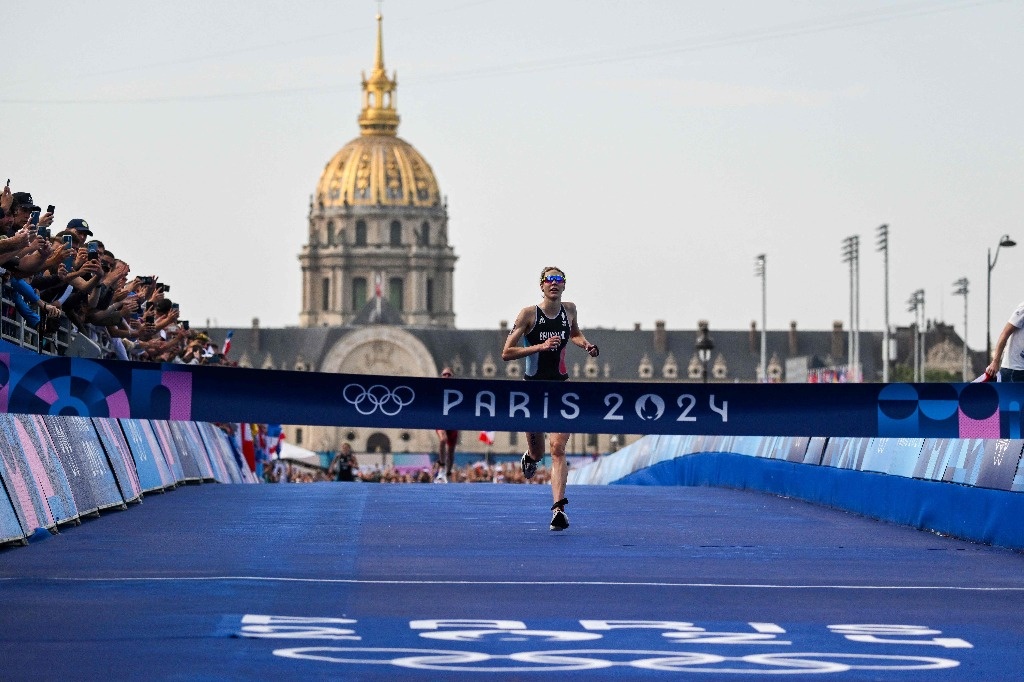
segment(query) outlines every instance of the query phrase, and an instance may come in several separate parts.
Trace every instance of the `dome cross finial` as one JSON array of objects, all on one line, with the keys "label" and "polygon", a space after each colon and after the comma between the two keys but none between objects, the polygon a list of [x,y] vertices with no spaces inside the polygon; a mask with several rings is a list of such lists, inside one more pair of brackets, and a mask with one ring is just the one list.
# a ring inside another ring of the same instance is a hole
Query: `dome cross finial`
[{"label": "dome cross finial", "polygon": [[363,95],[363,105],[359,118],[362,135],[396,135],[399,119],[395,106],[397,83],[397,73],[389,78],[384,67],[382,17],[379,10],[376,16],[377,24],[377,37],[373,69],[368,80],[364,72],[362,81]]}]

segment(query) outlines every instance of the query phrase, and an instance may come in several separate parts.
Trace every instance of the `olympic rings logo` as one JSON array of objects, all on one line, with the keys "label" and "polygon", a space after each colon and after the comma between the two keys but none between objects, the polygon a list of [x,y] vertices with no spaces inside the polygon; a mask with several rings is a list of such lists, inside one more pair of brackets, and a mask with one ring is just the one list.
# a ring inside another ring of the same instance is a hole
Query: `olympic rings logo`
[{"label": "olympic rings logo", "polygon": [[933,670],[958,667],[959,661],[937,657],[840,653],[769,653],[732,657],[707,653],[672,651],[579,649],[519,652],[507,655],[495,655],[479,652],[427,649],[384,648],[300,647],[274,650],[274,655],[285,658],[333,663],[391,665],[407,669],[493,673],[515,673],[594,670],[622,666],[654,671],[704,673],[777,675],[782,674],[841,673],[853,670],[890,671]]},{"label": "olympic rings logo", "polygon": [[347,385],[343,390],[342,395],[344,399],[355,407],[356,411],[365,416],[373,415],[378,409],[383,414],[390,417],[397,415],[403,407],[407,406],[414,400],[415,396],[413,389],[407,386],[399,386],[393,389],[379,384],[366,388],[359,384],[352,383]]}]

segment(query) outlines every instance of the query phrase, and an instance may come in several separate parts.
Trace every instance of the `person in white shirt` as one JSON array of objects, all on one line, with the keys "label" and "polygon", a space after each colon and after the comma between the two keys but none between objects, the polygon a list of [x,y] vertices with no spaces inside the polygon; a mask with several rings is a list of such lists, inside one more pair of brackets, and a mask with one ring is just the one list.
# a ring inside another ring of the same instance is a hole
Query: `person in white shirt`
[{"label": "person in white shirt", "polygon": [[998,372],[999,380],[1005,382],[1024,382],[1024,333],[1020,332],[1024,324],[1024,302],[1021,302],[1016,308],[1001,332],[994,349],[990,364],[986,368],[985,373],[991,378],[995,378]]}]

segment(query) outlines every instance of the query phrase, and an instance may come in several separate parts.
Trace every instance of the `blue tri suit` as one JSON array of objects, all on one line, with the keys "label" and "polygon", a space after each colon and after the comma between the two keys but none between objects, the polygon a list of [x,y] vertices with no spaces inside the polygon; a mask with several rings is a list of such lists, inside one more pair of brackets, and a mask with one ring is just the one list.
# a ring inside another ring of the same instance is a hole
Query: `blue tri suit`
[{"label": "blue tri suit", "polygon": [[564,306],[560,306],[558,314],[553,318],[548,318],[538,305],[536,311],[536,321],[533,327],[521,337],[521,346],[527,347],[543,343],[549,337],[558,336],[560,340],[557,351],[544,351],[527,356],[524,380],[548,380],[563,381],[569,379],[565,361],[565,351],[569,341],[571,326]]}]

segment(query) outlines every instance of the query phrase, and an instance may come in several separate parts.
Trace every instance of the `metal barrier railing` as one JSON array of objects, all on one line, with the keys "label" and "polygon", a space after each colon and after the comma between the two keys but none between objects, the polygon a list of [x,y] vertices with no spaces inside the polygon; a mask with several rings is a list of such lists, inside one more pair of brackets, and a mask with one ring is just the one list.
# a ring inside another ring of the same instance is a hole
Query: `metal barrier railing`
[{"label": "metal barrier railing", "polygon": [[59,327],[53,334],[47,335],[40,334],[38,330],[29,325],[26,321],[16,310],[14,300],[14,289],[5,282],[0,289],[0,338],[23,348],[47,355],[64,356],[68,354],[76,337],[76,332],[70,321],[64,318]]}]

